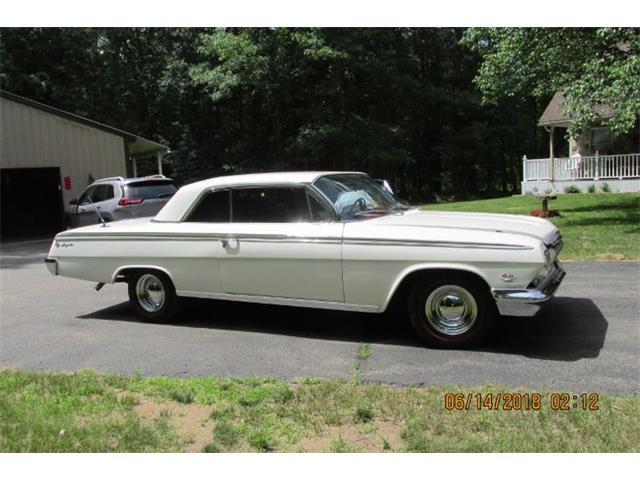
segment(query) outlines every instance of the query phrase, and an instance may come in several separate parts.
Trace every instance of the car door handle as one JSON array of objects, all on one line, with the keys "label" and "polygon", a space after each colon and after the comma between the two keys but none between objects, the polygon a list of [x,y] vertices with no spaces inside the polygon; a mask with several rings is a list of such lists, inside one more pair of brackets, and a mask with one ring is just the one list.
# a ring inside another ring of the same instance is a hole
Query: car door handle
[{"label": "car door handle", "polygon": [[[228,238],[224,238],[220,240],[223,247],[224,248],[237,248],[238,244],[238,240],[235,238],[230,237]],[[232,243],[233,241],[233,245],[232,247]]]}]

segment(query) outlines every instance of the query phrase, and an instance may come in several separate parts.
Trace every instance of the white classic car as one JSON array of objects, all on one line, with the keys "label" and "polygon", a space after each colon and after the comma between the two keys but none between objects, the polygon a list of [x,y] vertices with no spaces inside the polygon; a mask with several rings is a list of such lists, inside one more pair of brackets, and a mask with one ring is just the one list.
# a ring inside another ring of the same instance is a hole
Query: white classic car
[{"label": "white classic car", "polygon": [[146,320],[164,321],[176,314],[182,296],[365,312],[384,312],[393,301],[406,304],[413,327],[427,343],[437,346],[465,346],[477,342],[491,327],[498,313],[509,315],[531,315],[556,292],[565,274],[556,259],[563,244],[558,230],[546,220],[525,216],[421,211],[398,202],[386,183],[357,172],[286,172],[218,177],[183,186],[155,217],[106,223],[65,231],[56,235],[45,263],[52,274],[98,282],[97,291],[106,283],[127,282],[130,301],[135,311]]}]

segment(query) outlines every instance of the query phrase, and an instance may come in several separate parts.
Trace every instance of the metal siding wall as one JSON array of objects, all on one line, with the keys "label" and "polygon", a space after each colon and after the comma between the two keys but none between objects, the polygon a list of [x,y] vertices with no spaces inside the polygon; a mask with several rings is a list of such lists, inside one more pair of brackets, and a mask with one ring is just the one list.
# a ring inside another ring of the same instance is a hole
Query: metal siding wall
[{"label": "metal siding wall", "polygon": [[61,177],[71,176],[72,191],[62,190],[65,203],[70,199],[78,196],[88,184],[89,173],[96,179],[112,176],[126,176],[126,162],[124,154],[124,139],[119,136],[48,113],[4,98],[0,98],[0,167],[6,168],[60,167]]}]

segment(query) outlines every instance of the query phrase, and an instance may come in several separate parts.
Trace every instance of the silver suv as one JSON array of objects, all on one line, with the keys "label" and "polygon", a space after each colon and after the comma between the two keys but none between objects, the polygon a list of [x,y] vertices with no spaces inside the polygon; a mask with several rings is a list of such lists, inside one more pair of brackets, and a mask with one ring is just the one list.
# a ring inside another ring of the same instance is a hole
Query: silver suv
[{"label": "silver suv", "polygon": [[65,212],[65,219],[67,228],[74,228],[101,222],[100,215],[107,222],[133,218],[154,216],[174,194],[177,190],[173,180],[162,175],[153,175],[148,177],[136,178],[111,177],[98,180],[86,188],[79,198],[70,200]]}]

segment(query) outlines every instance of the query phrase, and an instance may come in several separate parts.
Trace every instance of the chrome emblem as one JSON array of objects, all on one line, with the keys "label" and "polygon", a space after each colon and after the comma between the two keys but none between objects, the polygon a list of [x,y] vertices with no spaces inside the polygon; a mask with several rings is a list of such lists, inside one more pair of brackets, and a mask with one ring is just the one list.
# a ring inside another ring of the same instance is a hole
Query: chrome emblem
[{"label": "chrome emblem", "polygon": [[502,282],[509,283],[513,281],[516,277],[513,274],[505,272],[505,273],[500,274],[498,277]]},{"label": "chrome emblem", "polygon": [[60,242],[56,240],[54,243],[55,245],[55,247],[60,248],[71,247],[75,244],[66,242]]}]

